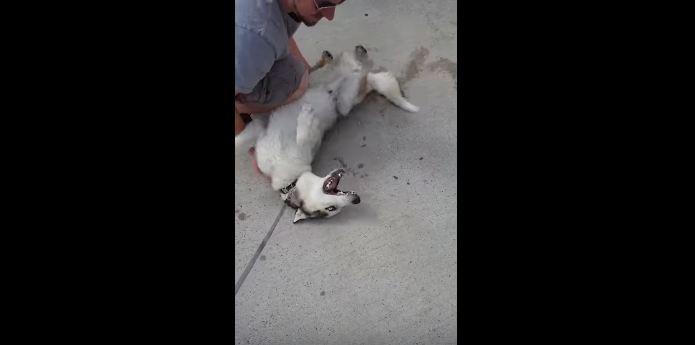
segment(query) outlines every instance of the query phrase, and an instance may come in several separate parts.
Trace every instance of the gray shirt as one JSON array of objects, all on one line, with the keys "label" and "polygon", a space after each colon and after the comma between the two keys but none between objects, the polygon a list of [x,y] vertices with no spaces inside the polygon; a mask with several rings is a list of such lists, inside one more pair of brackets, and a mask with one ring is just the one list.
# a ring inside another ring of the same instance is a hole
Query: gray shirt
[{"label": "gray shirt", "polygon": [[285,58],[288,54],[288,40],[295,33],[299,26],[290,16],[283,11],[279,0],[235,0],[235,89],[242,94],[250,93],[254,88],[268,73],[276,61]]}]

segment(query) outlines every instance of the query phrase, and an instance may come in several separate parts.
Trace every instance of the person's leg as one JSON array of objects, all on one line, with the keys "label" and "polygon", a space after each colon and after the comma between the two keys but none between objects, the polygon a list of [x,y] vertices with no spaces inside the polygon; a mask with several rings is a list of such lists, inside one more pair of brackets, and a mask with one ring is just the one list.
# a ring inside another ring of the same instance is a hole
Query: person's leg
[{"label": "person's leg", "polygon": [[253,114],[264,113],[270,112],[278,107],[292,102],[300,98],[306,91],[308,87],[309,77],[309,72],[307,69],[301,79],[300,83],[297,89],[286,99],[280,102],[276,102],[271,104],[266,104],[250,102],[244,102],[244,103],[237,101],[236,103],[236,107],[240,112],[245,113],[249,113]]},{"label": "person's leg", "polygon": [[308,87],[309,79],[308,68],[300,61],[290,55],[285,58],[276,62],[268,73],[256,86],[250,94],[239,94],[236,98],[236,107],[240,113],[264,113],[269,112],[278,107],[296,100],[302,96]]},{"label": "person's leg", "polygon": [[[235,108],[245,113],[264,113],[269,112],[280,106],[291,102],[301,97],[308,87],[308,70],[300,83],[300,87],[282,104],[271,106],[260,104],[245,104],[237,102]],[[235,111],[235,135],[237,135],[245,128],[245,124],[239,113]],[[258,175],[263,175],[259,167],[255,155],[255,149],[252,147],[249,151],[249,155],[251,159],[254,170]]]},{"label": "person's leg", "polygon": [[[300,98],[304,93],[308,87],[308,70],[305,65],[290,55],[287,58],[277,61],[265,78],[261,80],[250,94],[238,94],[235,100],[235,135],[238,135],[244,127],[244,122],[239,113],[249,114],[256,113],[256,114],[269,112],[278,107]],[[249,153],[251,157],[255,171],[260,172],[255,157],[255,152],[251,149]],[[240,122],[240,126],[236,124]]]}]

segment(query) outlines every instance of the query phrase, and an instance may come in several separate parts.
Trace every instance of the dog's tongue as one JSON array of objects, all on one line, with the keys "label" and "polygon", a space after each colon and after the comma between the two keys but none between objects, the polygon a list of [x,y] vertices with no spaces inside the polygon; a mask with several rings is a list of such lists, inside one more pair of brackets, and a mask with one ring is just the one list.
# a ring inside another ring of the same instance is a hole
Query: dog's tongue
[{"label": "dog's tongue", "polygon": [[339,192],[338,187],[337,189],[340,180],[339,176],[331,176],[325,180],[323,188],[326,193],[331,193],[333,194]]},{"label": "dog's tongue", "polygon": [[333,177],[332,177],[328,179],[325,186],[325,190],[330,191],[335,191],[337,187],[338,182],[337,178]]}]

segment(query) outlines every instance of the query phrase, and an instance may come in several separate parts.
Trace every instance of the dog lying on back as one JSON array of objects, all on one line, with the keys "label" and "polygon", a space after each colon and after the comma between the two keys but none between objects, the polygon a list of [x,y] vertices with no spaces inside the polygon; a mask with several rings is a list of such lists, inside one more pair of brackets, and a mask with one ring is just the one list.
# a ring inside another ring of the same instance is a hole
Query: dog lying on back
[{"label": "dog lying on back", "polygon": [[370,72],[371,62],[364,47],[356,46],[354,50],[340,54],[335,60],[329,52],[324,51],[322,58],[310,71],[309,88],[300,99],[276,109],[268,116],[253,117],[253,121],[235,138],[235,152],[242,152],[254,146],[259,170],[271,179],[272,188],[280,193],[285,203],[296,210],[293,223],[305,219],[331,217],[339,213],[346,206],[360,203],[360,198],[354,191],[340,191],[338,186],[345,171],[341,169],[332,170],[327,176],[318,176],[312,173],[311,164],[322,140],[323,134],[335,124],[339,114],[346,117],[354,106],[362,102],[368,93],[376,91],[398,106],[410,112],[416,112],[420,109],[403,98],[397,79],[389,72]]}]

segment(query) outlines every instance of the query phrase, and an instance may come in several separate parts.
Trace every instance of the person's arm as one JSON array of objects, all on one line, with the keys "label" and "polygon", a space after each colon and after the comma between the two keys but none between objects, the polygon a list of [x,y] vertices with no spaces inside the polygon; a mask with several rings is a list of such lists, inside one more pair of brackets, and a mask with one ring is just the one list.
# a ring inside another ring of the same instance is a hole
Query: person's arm
[{"label": "person's arm", "polygon": [[[236,100],[235,103],[235,118],[234,116],[235,124],[235,136],[239,134],[243,129],[244,128],[244,124],[236,105]],[[235,90],[235,99],[239,92]]]},{"label": "person's arm", "polygon": [[261,79],[270,71],[275,60],[275,49],[264,39],[256,32],[252,32],[243,28],[237,27],[235,31],[235,118],[235,135],[237,135],[244,129],[244,123],[241,117],[240,113],[246,113],[237,100],[237,96],[250,93]]},{"label": "person's arm", "polygon": [[309,72],[311,67],[300,51],[293,37],[290,37],[288,43],[288,49],[290,54],[295,57],[305,65],[305,71],[302,77],[302,79],[298,88],[289,98],[285,103],[288,103],[297,99],[303,95],[308,88],[309,76]]},{"label": "person's arm", "polygon": [[293,37],[290,37],[289,40],[288,45],[288,49],[289,53],[301,61],[306,67],[307,69],[311,68],[309,64],[302,54],[297,45],[296,42]]}]

